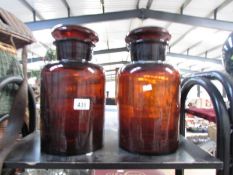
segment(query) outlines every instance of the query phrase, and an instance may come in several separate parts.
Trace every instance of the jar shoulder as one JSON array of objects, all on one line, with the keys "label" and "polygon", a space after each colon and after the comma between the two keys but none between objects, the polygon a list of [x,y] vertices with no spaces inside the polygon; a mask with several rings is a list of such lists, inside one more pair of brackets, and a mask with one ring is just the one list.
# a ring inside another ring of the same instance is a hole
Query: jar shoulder
[{"label": "jar shoulder", "polygon": [[59,62],[45,65],[43,69],[42,68],[42,72],[44,71],[48,72],[61,71],[72,70],[83,71],[87,71],[92,73],[96,72],[101,73],[103,73],[103,68],[100,66],[92,63],[86,62],[67,61],[64,62],[62,61]]},{"label": "jar shoulder", "polygon": [[135,62],[126,65],[119,70],[119,73],[129,73],[131,74],[138,73],[155,72],[153,73],[160,72],[165,72],[179,74],[178,70],[173,67],[172,65],[162,62]]}]

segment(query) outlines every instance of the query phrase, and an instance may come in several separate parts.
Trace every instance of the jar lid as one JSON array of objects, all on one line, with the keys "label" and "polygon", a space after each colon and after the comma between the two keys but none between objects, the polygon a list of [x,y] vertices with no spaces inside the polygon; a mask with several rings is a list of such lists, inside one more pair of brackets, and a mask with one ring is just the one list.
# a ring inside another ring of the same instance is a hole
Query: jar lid
[{"label": "jar lid", "polygon": [[171,36],[165,28],[149,26],[147,27],[143,27],[137,28],[133,30],[126,36],[125,40],[127,44],[128,44],[146,41],[154,41],[166,43],[171,39]]},{"label": "jar lid", "polygon": [[60,25],[62,26],[55,27],[52,32],[52,35],[56,41],[68,39],[76,39],[85,42],[92,43],[93,45],[97,42],[99,41],[98,35],[92,30],[85,27],[80,26],[76,25]]}]

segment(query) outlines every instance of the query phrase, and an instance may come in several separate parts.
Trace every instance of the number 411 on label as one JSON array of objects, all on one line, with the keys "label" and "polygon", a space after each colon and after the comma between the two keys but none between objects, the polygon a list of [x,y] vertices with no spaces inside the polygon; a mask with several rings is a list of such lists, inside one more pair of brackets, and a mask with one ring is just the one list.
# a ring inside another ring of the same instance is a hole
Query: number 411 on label
[{"label": "number 411 on label", "polygon": [[90,108],[90,99],[76,98],[74,99],[73,108],[75,110],[89,110]]}]

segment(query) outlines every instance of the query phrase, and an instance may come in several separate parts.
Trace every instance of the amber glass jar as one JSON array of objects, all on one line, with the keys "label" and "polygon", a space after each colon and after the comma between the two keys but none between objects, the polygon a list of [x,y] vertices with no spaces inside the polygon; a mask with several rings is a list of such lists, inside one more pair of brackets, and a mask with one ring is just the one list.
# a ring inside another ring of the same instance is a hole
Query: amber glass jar
[{"label": "amber glass jar", "polygon": [[102,67],[89,63],[92,56],[92,49],[94,45],[98,40],[96,33],[89,29],[80,26],[70,25],[65,26],[61,26],[53,30],[52,35],[55,39],[55,43],[57,50],[57,55],[59,62],[54,64],[48,64],[43,68],[41,76],[41,147],[42,151],[50,154],[69,155],[81,154],[94,151],[102,147],[104,115],[104,94],[105,78]]},{"label": "amber glass jar", "polygon": [[179,139],[178,135],[179,125],[179,107],[180,77],[179,72],[172,67],[172,66],[165,63],[165,51],[167,43],[171,36],[165,29],[157,27],[143,27],[131,31],[126,38],[126,42],[131,53],[131,57],[132,63],[127,65],[119,70],[117,80],[117,99],[119,111],[119,141],[120,147],[129,151],[146,154],[164,154],[173,152],[177,149]]}]

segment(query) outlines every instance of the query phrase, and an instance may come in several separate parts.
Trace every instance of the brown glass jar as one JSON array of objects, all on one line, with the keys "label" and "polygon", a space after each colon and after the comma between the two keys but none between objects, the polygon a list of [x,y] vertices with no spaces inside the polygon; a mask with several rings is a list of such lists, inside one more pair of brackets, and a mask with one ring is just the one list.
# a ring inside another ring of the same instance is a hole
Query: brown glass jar
[{"label": "brown glass jar", "polygon": [[117,99],[119,111],[119,141],[120,147],[129,151],[132,152],[147,154],[164,154],[173,152],[177,149],[179,140],[179,108],[180,104],[179,100],[180,88],[180,77],[179,72],[169,65],[164,62],[165,58],[165,51],[167,43],[171,36],[165,29],[157,27],[143,27],[131,31],[126,38],[126,42],[130,50],[132,63],[121,68],[118,73],[117,82]]},{"label": "brown glass jar", "polygon": [[92,56],[92,49],[94,45],[98,40],[96,33],[89,29],[80,26],[70,25],[65,26],[61,26],[52,31],[52,35],[55,39],[55,43],[57,50],[57,55],[59,62],[54,64],[49,64],[44,67],[41,74],[41,148],[43,152],[51,154],[64,155],[73,155],[91,152],[101,148],[103,143],[104,104],[105,98],[104,94],[105,78],[103,70],[100,66],[90,63],[89,62]]}]

